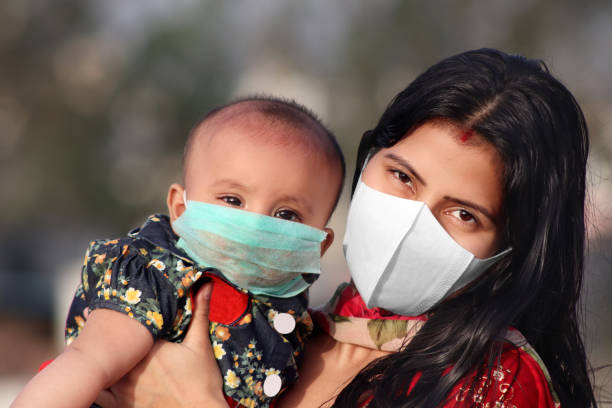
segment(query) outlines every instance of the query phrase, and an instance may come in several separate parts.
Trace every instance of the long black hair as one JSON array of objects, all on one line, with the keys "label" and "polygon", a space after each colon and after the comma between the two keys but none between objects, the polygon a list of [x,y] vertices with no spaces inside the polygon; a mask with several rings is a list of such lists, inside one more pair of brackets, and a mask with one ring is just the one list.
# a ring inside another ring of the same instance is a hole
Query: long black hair
[{"label": "long black hair", "polygon": [[564,407],[596,407],[588,372],[588,365],[578,325],[579,297],[582,285],[585,238],[585,175],[589,144],[587,127],[581,110],[571,93],[551,75],[543,62],[488,49],[467,52],[445,59],[428,69],[392,100],[374,129],[365,133],[360,143],[353,190],[368,153],[392,146],[425,122],[442,119],[471,130],[497,149],[504,163],[504,198],[503,202],[505,245],[513,248],[511,253],[462,294],[439,305],[419,332],[401,351],[375,361],[361,371],[337,397],[334,406],[356,406],[354,402],[370,398],[369,407],[435,407],[447,402],[449,394],[458,381],[474,373],[476,378],[489,374],[501,355],[504,333],[509,326],[517,328],[540,355],[549,371],[554,389]]}]

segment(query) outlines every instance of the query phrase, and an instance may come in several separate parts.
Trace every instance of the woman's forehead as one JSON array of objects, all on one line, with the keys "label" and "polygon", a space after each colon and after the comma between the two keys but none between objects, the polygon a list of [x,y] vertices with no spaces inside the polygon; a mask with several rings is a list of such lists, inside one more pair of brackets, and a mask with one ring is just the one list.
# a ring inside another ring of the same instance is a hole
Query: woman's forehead
[{"label": "woman's forehead", "polygon": [[452,124],[436,122],[428,122],[414,130],[410,134],[391,147],[382,149],[376,154],[384,166],[393,163],[408,167],[422,179],[423,183],[441,192],[445,189],[451,196],[461,196],[466,199],[484,201],[488,202],[491,207],[500,208],[502,199],[503,187],[503,163],[499,154],[493,146],[476,133],[472,132],[467,140],[463,140],[466,131]]}]

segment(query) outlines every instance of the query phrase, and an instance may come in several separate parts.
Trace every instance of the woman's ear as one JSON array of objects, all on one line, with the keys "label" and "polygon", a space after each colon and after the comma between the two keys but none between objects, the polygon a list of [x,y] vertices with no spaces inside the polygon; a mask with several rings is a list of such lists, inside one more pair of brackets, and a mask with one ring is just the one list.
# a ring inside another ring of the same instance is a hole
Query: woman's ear
[{"label": "woman's ear", "polygon": [[171,222],[173,222],[185,211],[186,205],[184,201],[184,187],[174,182],[169,188],[167,199],[167,205],[170,218]]},{"label": "woman's ear", "polygon": [[324,228],[324,231],[328,234],[325,238],[321,243],[321,256],[323,256],[328,249],[330,247],[334,240],[334,231],[330,228]]}]

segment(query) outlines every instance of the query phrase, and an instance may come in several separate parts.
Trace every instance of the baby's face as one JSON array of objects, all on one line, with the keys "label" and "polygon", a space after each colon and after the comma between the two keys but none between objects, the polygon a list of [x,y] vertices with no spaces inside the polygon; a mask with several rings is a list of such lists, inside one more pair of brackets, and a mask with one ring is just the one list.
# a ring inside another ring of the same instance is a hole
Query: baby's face
[{"label": "baby's face", "polygon": [[290,126],[279,125],[267,126],[257,126],[253,123],[246,125],[223,125],[211,136],[197,137],[194,141],[185,173],[185,186],[187,199],[232,207],[305,224],[322,230],[332,210],[341,180],[340,168],[337,164],[329,162],[324,153],[319,151],[308,151],[298,143],[277,143],[286,137],[276,137],[272,132],[299,132]]}]

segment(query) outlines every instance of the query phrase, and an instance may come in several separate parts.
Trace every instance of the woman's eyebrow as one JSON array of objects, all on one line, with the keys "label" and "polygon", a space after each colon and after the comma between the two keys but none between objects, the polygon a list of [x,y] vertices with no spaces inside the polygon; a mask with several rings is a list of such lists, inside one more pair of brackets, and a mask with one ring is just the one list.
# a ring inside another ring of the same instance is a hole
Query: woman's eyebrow
[{"label": "woman's eyebrow", "polygon": [[[393,153],[387,153],[384,157],[389,159],[393,161],[397,164],[403,167],[414,175],[414,176],[422,185],[426,186],[427,184],[419,174],[414,169],[410,163],[403,158]],[[472,208],[476,210],[481,213],[494,222],[495,218],[491,212],[482,206],[478,204],[465,200],[449,196],[445,196],[444,199],[451,201],[464,206]]]},{"label": "woman's eyebrow", "polygon": [[495,217],[493,216],[491,212],[482,206],[472,202],[464,200],[449,196],[444,196],[444,199],[447,200],[452,201],[458,204],[468,207],[470,207],[476,210],[484,215],[492,221],[494,222],[495,221]]},{"label": "woman's eyebrow", "polygon": [[401,157],[398,156],[393,153],[387,153],[384,157],[389,159],[395,162],[399,165],[403,167],[413,174],[416,179],[423,185],[426,186],[427,184],[419,174],[415,170],[410,163]]}]

